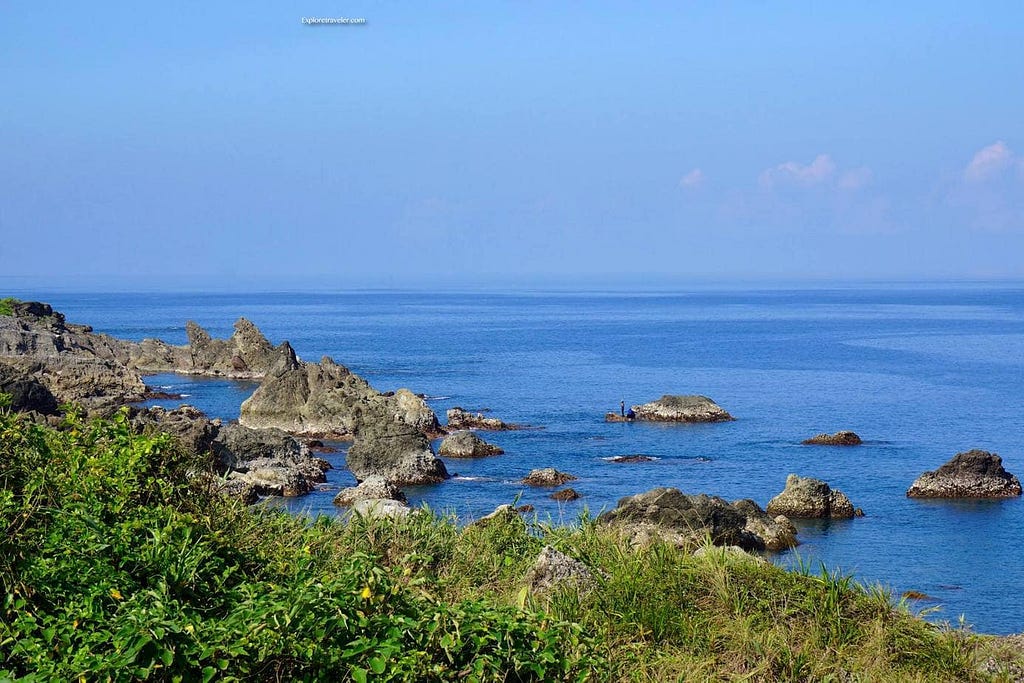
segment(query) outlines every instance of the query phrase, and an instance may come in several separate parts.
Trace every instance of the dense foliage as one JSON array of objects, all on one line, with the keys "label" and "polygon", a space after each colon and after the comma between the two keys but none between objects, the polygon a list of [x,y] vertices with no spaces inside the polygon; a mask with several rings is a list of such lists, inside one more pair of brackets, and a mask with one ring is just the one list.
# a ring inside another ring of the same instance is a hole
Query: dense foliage
[{"label": "dense foliage", "polygon": [[[658,544],[638,549],[586,518],[576,527],[556,527],[512,517],[466,528],[423,510],[404,520],[298,518],[269,508],[249,508],[216,494],[202,459],[181,453],[165,435],[133,433],[123,413],[110,420],[88,422],[72,412],[61,429],[42,427],[0,409],[0,586],[0,680],[295,680],[814,680],[987,680],[977,667],[984,640],[963,632],[933,627],[892,604],[886,591],[860,588],[844,576],[784,571],[757,558],[711,549],[699,556]],[[530,595],[523,580],[537,553],[546,543],[588,563],[598,580],[593,590],[564,589],[548,595]]]},{"label": "dense foliage", "polygon": [[5,298],[0,298],[0,315],[4,315],[8,316],[13,315],[13,307],[17,300],[11,297],[7,297]]}]

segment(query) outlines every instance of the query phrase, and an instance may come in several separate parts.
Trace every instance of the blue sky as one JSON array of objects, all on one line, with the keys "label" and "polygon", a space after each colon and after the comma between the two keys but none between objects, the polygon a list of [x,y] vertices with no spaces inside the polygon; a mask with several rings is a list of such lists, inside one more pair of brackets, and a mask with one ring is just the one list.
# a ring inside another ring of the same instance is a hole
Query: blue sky
[{"label": "blue sky", "polygon": [[[5,3],[0,18],[0,278],[24,284],[159,283],[166,285],[419,286],[442,282],[684,283],[691,280],[1024,278],[1024,6],[1020,3],[881,3],[338,2],[273,0],[242,3]],[[302,17],[365,17],[366,25],[308,26]]]}]

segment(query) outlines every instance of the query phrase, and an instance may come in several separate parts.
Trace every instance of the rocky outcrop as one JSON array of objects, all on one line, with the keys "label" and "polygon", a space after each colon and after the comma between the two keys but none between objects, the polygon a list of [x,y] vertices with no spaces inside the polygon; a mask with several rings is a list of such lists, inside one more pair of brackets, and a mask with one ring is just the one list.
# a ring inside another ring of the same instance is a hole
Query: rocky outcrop
[{"label": "rocky outcrop", "polygon": [[253,430],[237,424],[224,425],[218,420],[210,420],[199,410],[190,406],[183,406],[172,411],[157,407],[132,410],[130,414],[131,423],[137,431],[169,433],[181,447],[189,452],[210,455],[210,468],[224,479],[224,487],[230,491],[250,491],[256,495],[299,496],[308,493],[318,484],[325,481],[325,471],[331,467],[326,461],[312,456],[307,447],[280,430]]},{"label": "rocky outcrop", "polygon": [[63,315],[41,302],[14,302],[11,315],[0,316],[0,361],[14,369],[11,373],[24,377],[30,377],[45,387],[58,403],[78,403],[88,410],[100,409],[142,399],[147,389],[140,375],[126,365],[130,343],[102,334],[93,333],[92,327],[67,323]]},{"label": "rocky outcrop", "polygon": [[365,421],[401,422],[422,433],[433,435],[440,429],[436,417],[421,398],[404,389],[389,395],[381,394],[362,378],[326,356],[318,363],[305,363],[299,360],[288,343],[284,341],[277,363],[267,374],[260,386],[241,406],[240,424],[257,428],[276,427],[293,434],[351,440]]},{"label": "rocky outcrop", "polygon": [[532,470],[521,482],[530,486],[547,487],[551,487],[560,486],[570,481],[576,480],[578,478],[568,473],[558,471],[554,468],[542,468]]},{"label": "rocky outcrop", "polygon": [[862,511],[855,509],[848,497],[840,491],[832,489],[826,482],[817,479],[790,474],[787,478],[785,489],[779,494],[770,500],[766,508],[768,513],[774,515],[784,515],[789,518],[820,518],[847,519],[863,515]]},{"label": "rocky outcrop", "polygon": [[435,456],[426,437],[416,428],[396,419],[386,411],[375,416],[367,416],[359,425],[355,440],[346,457],[347,466],[357,481],[361,482],[372,476],[379,476],[397,485],[411,485],[437,483],[450,477],[443,462]]},{"label": "rocky outcrop", "polygon": [[370,476],[356,486],[342,489],[333,500],[333,504],[344,507],[349,507],[362,500],[394,500],[404,504],[407,500],[403,492],[395,485],[379,476]]},{"label": "rocky outcrop", "polygon": [[582,496],[574,489],[570,487],[551,493],[549,497],[554,500],[561,502],[570,502],[578,499]]},{"label": "rocky outcrop", "polygon": [[17,412],[35,412],[45,415],[55,415],[58,410],[58,402],[50,390],[36,377],[22,368],[0,362],[0,394],[7,394],[10,398],[10,408]]},{"label": "rocky outcrop", "polygon": [[598,522],[619,528],[635,543],[646,543],[658,539],[683,547],[699,547],[707,537],[716,545],[726,546],[733,545],[748,550],[780,550],[796,545],[796,530],[785,517],[772,518],[752,501],[744,499],[731,504],[723,499],[703,494],[687,495],[674,488],[658,488],[647,492],[620,499],[616,508],[599,515]]},{"label": "rocky outcrop", "polygon": [[862,440],[855,432],[844,430],[832,434],[822,433],[802,441],[802,445],[852,446],[862,444]]},{"label": "rocky outcrop", "polygon": [[605,414],[605,421],[611,423],[630,422],[635,420],[635,415],[628,416],[618,413],[613,412],[609,412]]},{"label": "rocky outcrop", "polygon": [[1005,470],[999,455],[978,449],[956,454],[952,459],[934,471],[926,472],[916,479],[905,494],[910,498],[961,498],[996,499],[1020,496],[1022,491],[1019,479]]},{"label": "rocky outcrop", "polygon": [[227,339],[213,339],[204,328],[193,321],[186,322],[187,346],[174,346],[157,339],[147,339],[131,346],[129,364],[143,372],[174,372],[185,374],[224,377],[239,379],[258,379],[263,377],[277,362],[284,350],[283,346],[274,347],[253,323],[244,318],[240,318],[235,322],[233,335]]},{"label": "rocky outcrop", "polygon": [[374,519],[401,519],[407,517],[412,513],[408,505],[400,501],[392,499],[362,499],[354,503],[349,510],[351,514]]},{"label": "rocky outcrop", "polygon": [[503,422],[499,419],[485,416],[481,413],[472,413],[460,407],[455,407],[448,410],[446,415],[448,430],[471,430],[494,431],[506,431],[522,429],[522,426]]},{"label": "rocky outcrop", "polygon": [[503,454],[503,450],[498,446],[488,443],[471,431],[457,431],[445,437],[438,449],[438,454],[445,457],[462,458],[475,458]]},{"label": "rocky outcrop", "polygon": [[696,395],[664,395],[659,400],[631,407],[637,421],[675,422],[696,423],[718,422],[735,420],[732,416],[708,397]]},{"label": "rocky outcrop", "polygon": [[572,586],[584,592],[591,590],[596,584],[595,576],[585,564],[561,552],[550,546],[545,546],[528,572],[525,578],[526,583],[532,593],[540,593],[549,592],[558,588]]}]

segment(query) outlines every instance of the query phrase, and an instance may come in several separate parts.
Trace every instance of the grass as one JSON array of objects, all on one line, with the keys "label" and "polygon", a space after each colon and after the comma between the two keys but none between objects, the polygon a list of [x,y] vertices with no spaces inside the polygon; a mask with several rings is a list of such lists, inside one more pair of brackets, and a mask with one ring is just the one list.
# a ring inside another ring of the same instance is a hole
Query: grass
[{"label": "grass", "polygon": [[[0,563],[0,679],[51,680],[351,680],[908,681],[991,680],[977,665],[996,651],[986,638],[920,621],[879,588],[863,588],[844,575],[784,570],[754,558],[710,549],[699,557],[662,544],[633,549],[615,533],[585,518],[571,528],[517,518],[462,528],[453,520],[421,509],[405,520],[298,518],[279,511],[247,507],[213,494],[203,460],[181,453],[164,435],[134,435],[123,415],[88,424],[72,413],[61,431],[40,427],[0,410]],[[551,545],[587,563],[599,578],[595,590],[562,589],[544,596],[524,592],[524,576],[543,545]],[[994,670],[1013,657],[1002,652]]]},{"label": "grass", "polygon": [[19,301],[12,297],[7,297],[0,299],[0,315],[9,316],[13,315],[13,305]]}]

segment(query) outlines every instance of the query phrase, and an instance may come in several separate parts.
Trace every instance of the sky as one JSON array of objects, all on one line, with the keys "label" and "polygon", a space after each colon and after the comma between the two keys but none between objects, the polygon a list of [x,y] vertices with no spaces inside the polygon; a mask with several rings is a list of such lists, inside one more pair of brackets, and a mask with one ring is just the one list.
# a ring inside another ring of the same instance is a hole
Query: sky
[{"label": "sky", "polygon": [[[165,287],[404,286],[481,282],[645,285],[687,281],[1024,279],[1024,4],[1017,2],[599,2],[326,2],[41,2],[0,5],[0,285]],[[306,18],[365,19],[365,23],[309,24]]]}]

